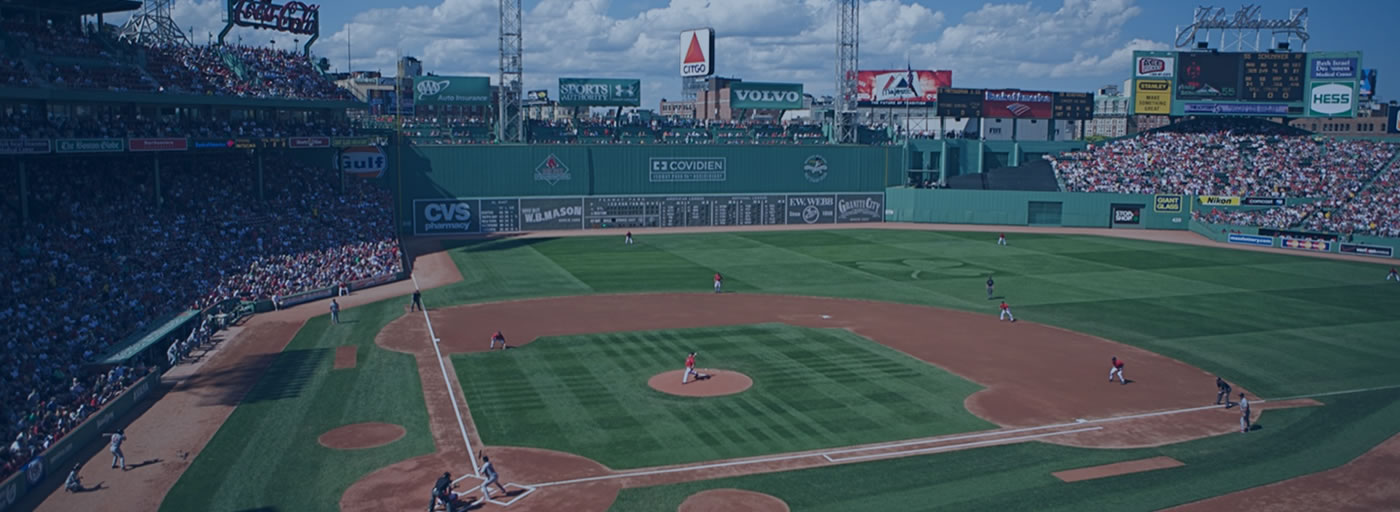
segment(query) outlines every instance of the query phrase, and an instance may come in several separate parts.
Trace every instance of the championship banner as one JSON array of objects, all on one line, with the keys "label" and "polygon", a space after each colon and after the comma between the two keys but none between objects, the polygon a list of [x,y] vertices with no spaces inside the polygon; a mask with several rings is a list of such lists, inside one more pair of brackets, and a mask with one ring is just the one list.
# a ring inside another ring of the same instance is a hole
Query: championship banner
[{"label": "championship banner", "polygon": [[558,86],[559,92],[558,105],[567,107],[580,106],[640,106],[641,83],[639,79],[604,79],[582,78],[560,78]]},{"label": "championship banner", "polygon": [[1154,212],[1159,213],[1182,213],[1182,195],[1168,195],[1160,194],[1154,196]]},{"label": "championship banner", "polygon": [[1294,249],[1315,251],[1322,252],[1330,252],[1333,242],[1321,240],[1311,240],[1283,237],[1281,240],[1281,247]]},{"label": "championship banner", "polygon": [[1134,114],[1170,115],[1172,103],[1171,82],[1167,80],[1138,80],[1135,85],[1134,101]]},{"label": "championship banner", "polygon": [[857,71],[857,94],[859,105],[864,106],[920,105],[934,105],[938,100],[938,89],[950,87],[952,83],[951,70],[875,70]]},{"label": "championship banner", "polygon": [[330,137],[288,137],[288,147],[294,149],[299,149],[322,148],[330,147]]},{"label": "championship banner", "polygon": [[16,155],[21,154],[46,154],[52,152],[52,142],[48,139],[0,139],[0,154]]},{"label": "championship banner", "polygon": [[1361,244],[1340,243],[1340,253],[1385,257],[1392,257],[1394,253],[1394,249],[1389,246],[1378,246]]},{"label": "championship banner", "polygon": [[413,91],[415,104],[428,105],[490,105],[492,94],[489,78],[483,77],[455,77],[427,76],[414,78]]},{"label": "championship banner", "polygon": [[1219,196],[1203,195],[1198,197],[1199,204],[1203,205],[1218,206],[1238,206],[1242,203],[1240,197],[1236,196]]},{"label": "championship banner", "polygon": [[128,140],[128,149],[133,152],[177,151],[184,151],[188,149],[188,141],[184,138],[132,138]]},{"label": "championship banner", "polygon": [[995,118],[1052,119],[1053,96],[1052,92],[1009,90],[986,90],[983,103],[982,118]]},{"label": "championship banner", "polygon": [[730,107],[734,109],[757,109],[790,110],[802,109],[804,105],[803,84],[793,83],[732,82],[729,86],[730,90]]},{"label": "championship banner", "polygon": [[125,150],[125,139],[98,138],[85,138],[83,139],[58,139],[56,145],[56,153],[90,153],[121,152]]}]

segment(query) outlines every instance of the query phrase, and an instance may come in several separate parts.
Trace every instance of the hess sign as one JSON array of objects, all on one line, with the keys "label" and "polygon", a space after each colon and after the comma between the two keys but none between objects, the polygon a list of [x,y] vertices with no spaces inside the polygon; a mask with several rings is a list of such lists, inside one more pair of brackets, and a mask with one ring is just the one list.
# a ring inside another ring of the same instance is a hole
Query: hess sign
[{"label": "hess sign", "polygon": [[268,0],[230,0],[231,24],[260,29],[267,29],[302,35],[319,35],[319,5],[308,5],[299,1],[291,1],[284,4],[275,4]]}]

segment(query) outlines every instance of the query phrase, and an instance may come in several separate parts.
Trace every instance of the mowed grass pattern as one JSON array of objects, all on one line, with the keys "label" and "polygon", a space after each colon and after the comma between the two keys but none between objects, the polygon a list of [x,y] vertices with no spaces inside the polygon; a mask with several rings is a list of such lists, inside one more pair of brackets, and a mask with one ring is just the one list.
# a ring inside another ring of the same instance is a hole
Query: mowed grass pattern
[{"label": "mowed grass pattern", "polygon": [[[945,434],[996,427],[966,412],[962,399],[982,388],[923,362],[843,330],[797,328],[779,323],[730,327],[598,334],[545,338],[508,351],[456,355],[452,358],[484,444],[538,447],[579,454],[618,469],[721,459]],[[754,387],[739,394],[710,398],[679,397],[652,390],[646,381],[657,373],[680,369],[686,352],[699,350],[699,366],[741,371],[754,379]]]},{"label": "mowed grass pattern", "polygon": [[884,230],[813,231],[640,235],[635,246],[623,246],[620,237],[572,237],[552,239],[512,239],[466,243],[451,252],[470,284],[429,292],[436,304],[531,296],[662,291],[708,291],[713,273],[723,273],[727,291],[846,297],[929,305],[996,314],[996,300],[987,300],[984,282],[990,274],[996,281],[997,297],[1005,297],[1020,318],[1081,331],[1152,350],[1213,372],[1268,397],[1391,385],[1400,380],[1393,368],[1400,366],[1400,320],[1394,313],[1400,305],[1400,284],[1383,282],[1386,264],[1326,260],[1289,255],[1090,236],[1010,234],[1008,247],[995,245],[995,234]]}]

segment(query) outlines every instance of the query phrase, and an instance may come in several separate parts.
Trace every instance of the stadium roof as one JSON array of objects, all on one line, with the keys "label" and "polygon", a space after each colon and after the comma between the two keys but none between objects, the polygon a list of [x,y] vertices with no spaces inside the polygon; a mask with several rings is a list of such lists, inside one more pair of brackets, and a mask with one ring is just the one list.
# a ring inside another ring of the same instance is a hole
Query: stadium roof
[{"label": "stadium roof", "polygon": [[79,15],[118,12],[134,10],[139,8],[143,2],[135,0],[68,0],[61,2],[55,2],[51,0],[5,0],[0,3],[0,8],[30,9],[35,10]]}]

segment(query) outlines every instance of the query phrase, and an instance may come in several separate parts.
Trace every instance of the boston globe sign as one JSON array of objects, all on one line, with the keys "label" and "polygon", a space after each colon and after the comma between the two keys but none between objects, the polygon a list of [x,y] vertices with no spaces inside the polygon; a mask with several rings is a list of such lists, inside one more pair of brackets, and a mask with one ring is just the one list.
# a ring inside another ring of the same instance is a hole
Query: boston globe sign
[{"label": "boston globe sign", "polygon": [[798,83],[733,82],[729,85],[730,91],[730,107],[734,109],[753,109],[792,110],[804,108],[804,101],[803,85]]},{"label": "boston globe sign", "polygon": [[491,89],[488,77],[455,77],[428,76],[414,78],[413,95],[417,105],[488,105],[491,101]]}]

